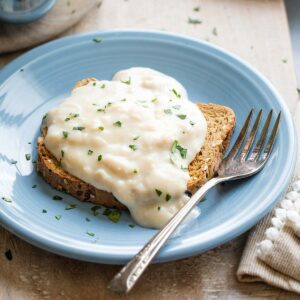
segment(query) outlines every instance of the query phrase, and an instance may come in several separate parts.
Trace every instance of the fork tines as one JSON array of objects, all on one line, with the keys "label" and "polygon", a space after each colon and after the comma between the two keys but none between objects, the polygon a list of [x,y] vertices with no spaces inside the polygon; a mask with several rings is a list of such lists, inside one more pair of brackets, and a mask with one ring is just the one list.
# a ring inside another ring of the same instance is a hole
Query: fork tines
[{"label": "fork tines", "polygon": [[229,153],[225,159],[237,159],[241,161],[245,161],[246,159],[250,161],[265,161],[269,156],[273,147],[278,130],[279,125],[281,116],[281,111],[277,116],[267,143],[266,142],[273,114],[273,110],[270,111],[267,117],[263,128],[256,144],[254,147],[252,153],[251,150],[253,145],[257,134],[262,117],[263,112],[261,108],[255,120],[251,130],[248,135],[248,130],[254,110],[252,109],[247,117],[245,122],[234,145]]}]

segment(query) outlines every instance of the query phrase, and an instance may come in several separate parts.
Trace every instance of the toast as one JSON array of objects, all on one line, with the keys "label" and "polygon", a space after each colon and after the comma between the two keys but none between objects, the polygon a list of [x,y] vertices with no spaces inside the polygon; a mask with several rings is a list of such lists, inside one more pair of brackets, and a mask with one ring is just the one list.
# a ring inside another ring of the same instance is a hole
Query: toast
[{"label": "toast", "polygon": [[[198,103],[197,105],[202,112],[207,122],[207,133],[204,145],[188,167],[190,178],[187,186],[187,190],[192,193],[215,175],[225,152],[229,145],[230,141],[235,125],[235,116],[233,111],[227,107],[215,104],[210,104]],[[41,173],[44,179],[54,188],[67,193],[75,197],[81,201],[87,201],[108,207],[122,209],[127,208],[115,198],[111,193],[100,190],[65,171],[59,166],[59,162],[46,148],[44,142],[44,138],[47,132],[47,128],[43,128],[41,136],[38,138],[37,147],[38,158],[37,159],[37,171]],[[97,79],[89,78],[80,81],[75,85],[75,89],[88,83]]]}]

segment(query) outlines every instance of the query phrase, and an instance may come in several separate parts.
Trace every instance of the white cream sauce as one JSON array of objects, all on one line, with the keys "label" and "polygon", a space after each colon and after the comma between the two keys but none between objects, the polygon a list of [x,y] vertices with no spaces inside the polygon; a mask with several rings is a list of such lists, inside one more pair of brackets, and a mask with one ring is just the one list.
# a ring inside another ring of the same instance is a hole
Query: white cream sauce
[{"label": "white cream sauce", "polygon": [[99,189],[111,192],[122,203],[127,206],[136,222],[143,226],[161,228],[182,206],[189,199],[185,194],[187,183],[189,179],[188,166],[204,143],[207,129],[207,125],[203,115],[196,105],[189,101],[186,91],[182,85],[173,78],[151,69],[145,68],[131,68],[119,72],[113,77],[112,81],[102,80],[74,89],[69,97],[63,101],[60,105],[49,112],[46,119],[48,130],[45,140],[46,147],[61,163],[63,169]]}]

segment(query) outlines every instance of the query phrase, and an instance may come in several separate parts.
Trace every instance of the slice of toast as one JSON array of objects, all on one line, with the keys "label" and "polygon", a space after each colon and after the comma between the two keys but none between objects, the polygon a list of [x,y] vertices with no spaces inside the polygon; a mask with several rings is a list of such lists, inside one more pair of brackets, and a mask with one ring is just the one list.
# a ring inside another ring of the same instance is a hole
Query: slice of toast
[{"label": "slice of toast", "polygon": [[[209,104],[199,103],[198,106],[204,115],[207,122],[207,133],[204,145],[189,166],[190,179],[187,186],[187,190],[193,193],[198,187],[202,185],[215,175],[224,154],[229,145],[235,124],[235,116],[233,111],[227,107],[215,104]],[[54,188],[65,192],[77,198],[81,201],[87,201],[104,206],[122,209],[127,208],[121,203],[110,193],[100,190],[76,177],[63,170],[56,159],[46,148],[44,142],[44,138],[47,132],[47,128],[43,128],[41,136],[38,139],[37,145],[38,147],[37,171],[41,173],[45,180]],[[75,88],[85,85],[91,81],[95,81],[94,77],[80,81],[76,84]]]}]

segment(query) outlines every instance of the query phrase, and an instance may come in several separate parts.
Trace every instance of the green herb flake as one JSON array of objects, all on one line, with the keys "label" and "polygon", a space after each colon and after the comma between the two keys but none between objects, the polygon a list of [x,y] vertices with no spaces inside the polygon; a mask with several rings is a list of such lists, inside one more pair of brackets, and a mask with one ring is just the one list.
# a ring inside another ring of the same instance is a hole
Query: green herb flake
[{"label": "green herb flake", "polygon": [[299,95],[300,93],[300,88],[297,88],[297,91]]},{"label": "green herb flake", "polygon": [[117,210],[113,210],[115,211],[112,211],[107,215],[108,219],[114,223],[116,223],[120,220],[121,214],[121,212]]},{"label": "green herb flake", "polygon": [[69,132],[65,131],[62,132],[63,138],[67,138],[69,134]]},{"label": "green herb flake", "polygon": [[16,160],[12,160],[11,162],[10,160],[10,164],[13,164],[11,165],[16,164],[17,164],[17,161]]},{"label": "green herb flake", "polygon": [[93,153],[93,151],[89,149],[87,153],[88,155],[92,155]]},{"label": "green herb flake", "polygon": [[62,200],[63,198],[62,197],[58,195],[55,195],[51,198],[54,200]]},{"label": "green herb flake", "polygon": [[198,7],[194,7],[193,10],[193,11],[198,12],[200,11],[200,6],[196,6]]},{"label": "green herb flake", "polygon": [[191,121],[189,122],[191,126],[194,126],[195,124],[195,122]]},{"label": "green herb flake", "polygon": [[96,82],[93,82],[93,84],[91,84],[95,87],[96,86]]},{"label": "green herb flake", "polygon": [[47,213],[47,211],[48,210],[44,209],[43,208],[42,213]]},{"label": "green herb flake", "polygon": [[60,215],[56,215],[55,218],[56,220],[60,220],[62,216]]},{"label": "green herb flake", "polygon": [[87,217],[84,219],[88,222],[92,221]]},{"label": "green herb flake", "polygon": [[129,79],[125,81],[120,81],[123,83],[129,85],[131,84],[131,77],[129,77]]},{"label": "green herb flake", "polygon": [[8,203],[12,203],[12,200],[6,197],[2,197],[2,200]]},{"label": "green herb flake", "polygon": [[134,140],[138,140],[140,136],[137,136],[132,139]]},{"label": "green herb flake", "polygon": [[178,143],[178,142],[179,141],[175,140],[174,141],[172,144],[171,149],[171,153],[175,153]]},{"label": "green herb flake", "polygon": [[175,140],[172,144],[171,148],[171,152],[174,153],[175,153],[176,149],[177,150],[179,151],[180,155],[183,159],[185,159],[187,154],[187,149],[184,148],[180,145],[179,144],[177,140]]},{"label": "green herb flake", "polygon": [[283,64],[284,63],[287,63],[287,59],[282,59]]},{"label": "green herb flake", "polygon": [[180,105],[177,105],[173,106],[174,109],[178,110],[182,107]]},{"label": "green herb flake", "polygon": [[205,197],[203,197],[200,201],[199,203],[204,202],[208,199]]},{"label": "green herb flake", "polygon": [[61,157],[64,157],[65,152],[63,151],[65,150],[61,150]]},{"label": "green herb flake", "polygon": [[159,99],[155,98],[154,98],[150,101],[153,103],[157,101]]},{"label": "green herb flake", "polygon": [[91,206],[91,211],[92,211],[94,216],[97,216],[99,214],[98,210],[101,209],[101,206],[97,205],[92,207]]},{"label": "green herb flake", "polygon": [[78,127],[73,127],[73,130],[77,130],[81,131],[85,129],[85,127],[81,126],[76,126]]},{"label": "green herb flake", "polygon": [[159,212],[161,209],[161,207],[159,206],[157,208]]},{"label": "green herb flake", "polygon": [[217,28],[215,26],[212,31],[212,33],[214,36],[218,36]]},{"label": "green herb flake", "polygon": [[26,155],[25,153],[25,157],[28,162],[31,158],[31,154],[27,153]]},{"label": "green herb flake", "polygon": [[47,118],[48,114],[47,112],[46,115],[45,113],[42,119],[43,121]]},{"label": "green herb flake", "polygon": [[78,113],[74,114],[75,113],[70,113],[65,119],[66,122],[71,120],[72,119],[76,118],[80,115]]},{"label": "green herb flake", "polygon": [[186,119],[186,115],[180,114],[178,115],[177,116],[177,117],[183,120]]},{"label": "green herb flake", "polygon": [[174,88],[171,90],[177,98],[181,98],[181,94],[179,94]]},{"label": "green herb flake", "polygon": [[116,127],[121,127],[122,125],[123,124],[119,121],[116,121],[116,122],[112,124]]},{"label": "green herb flake", "polygon": [[137,174],[138,172],[138,170],[137,169],[133,169],[132,173],[133,171],[133,174]]},{"label": "green herb flake", "polygon": [[107,86],[104,84],[103,84],[101,85],[101,89],[103,89]]},{"label": "green herb flake", "polygon": [[202,24],[202,21],[198,19],[196,19],[189,17],[188,19],[188,23],[191,24],[195,25]]},{"label": "green herb flake", "polygon": [[86,231],[86,234],[92,237],[96,236],[95,235],[95,233],[88,231]]},{"label": "green herb flake", "polygon": [[37,187],[37,185],[35,184],[33,185],[32,186],[33,189]]},{"label": "green herb flake", "polygon": [[112,211],[108,208],[106,208],[103,213],[103,215],[108,216],[111,212]]},{"label": "green herb flake", "polygon": [[172,112],[171,109],[164,109],[164,113],[166,114],[170,114],[171,116]]},{"label": "green herb flake", "polygon": [[102,160],[102,155],[98,155],[98,156],[97,160],[100,161]]},{"label": "green herb flake", "polygon": [[170,194],[167,193],[165,197],[165,199],[167,202],[171,200],[171,198],[172,198]]},{"label": "green herb flake", "polygon": [[181,170],[186,171],[188,171],[188,167],[184,166],[181,165]]},{"label": "green herb flake", "polygon": [[65,210],[69,210],[74,209],[78,206],[75,204],[70,204],[66,206],[65,209]]},{"label": "green herb flake", "polygon": [[102,41],[102,39],[98,37],[97,37],[92,40],[96,43],[101,43]]},{"label": "green herb flake", "polygon": [[134,228],[135,226],[135,224],[129,224],[127,225],[131,228]]},{"label": "green herb flake", "polygon": [[28,142],[28,144],[31,144],[31,142]]},{"label": "green herb flake", "polygon": [[159,198],[162,194],[162,191],[158,189],[155,189],[155,191]]},{"label": "green herb flake", "polygon": [[32,163],[35,164],[36,162],[36,160],[32,160]]},{"label": "green herb flake", "polygon": [[130,148],[134,151],[138,150],[137,149],[137,146],[132,144],[128,146],[130,147],[128,148]]},{"label": "green herb flake", "polygon": [[98,130],[103,131],[104,131],[104,127],[103,126],[99,126],[98,129]]}]

